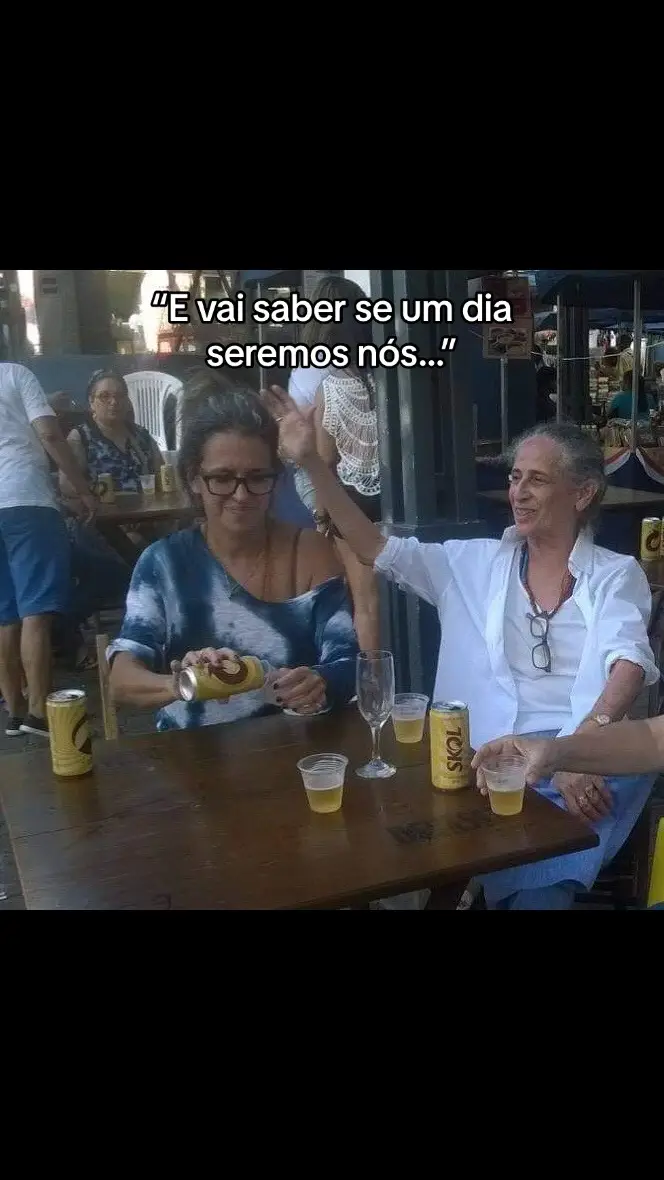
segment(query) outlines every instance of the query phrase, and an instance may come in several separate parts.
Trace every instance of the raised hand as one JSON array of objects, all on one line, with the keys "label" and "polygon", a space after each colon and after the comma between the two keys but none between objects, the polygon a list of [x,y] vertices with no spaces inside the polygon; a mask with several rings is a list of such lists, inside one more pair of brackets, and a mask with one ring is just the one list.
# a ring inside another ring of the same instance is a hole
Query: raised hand
[{"label": "raised hand", "polygon": [[315,405],[301,410],[284,389],[276,385],[261,391],[261,398],[279,425],[279,445],[281,453],[290,461],[299,466],[304,466],[308,457],[316,453],[316,441],[313,417],[315,412]]}]

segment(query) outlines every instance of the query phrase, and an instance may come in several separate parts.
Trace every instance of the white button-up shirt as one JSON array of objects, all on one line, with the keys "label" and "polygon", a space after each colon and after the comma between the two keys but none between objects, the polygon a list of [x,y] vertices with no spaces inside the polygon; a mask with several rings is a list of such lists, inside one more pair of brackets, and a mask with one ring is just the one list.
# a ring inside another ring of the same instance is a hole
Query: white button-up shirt
[{"label": "white button-up shirt", "polygon": [[[412,538],[389,538],[374,567],[403,588],[415,593],[438,609],[442,633],[433,700],[462,700],[469,705],[472,746],[476,749],[488,740],[514,732],[520,703],[514,678],[505,654],[504,619],[510,573],[522,543],[516,528],[508,528],[501,539],[452,540],[441,544],[423,544]],[[580,533],[567,564],[575,581],[573,597],[585,620],[586,636],[570,698],[570,710],[560,735],[572,734],[589,714],[603,691],[615,661],[627,660],[643,668],[647,686],[660,678],[647,635],[652,598],[646,577],[635,559],[595,545],[589,532]]]}]

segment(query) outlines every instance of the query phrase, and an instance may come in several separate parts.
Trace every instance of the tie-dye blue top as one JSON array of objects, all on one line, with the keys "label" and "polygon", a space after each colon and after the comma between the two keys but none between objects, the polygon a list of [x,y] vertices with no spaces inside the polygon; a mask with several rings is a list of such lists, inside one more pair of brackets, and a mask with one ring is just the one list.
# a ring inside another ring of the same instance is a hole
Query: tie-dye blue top
[{"label": "tie-dye blue top", "polygon": [[[268,661],[273,668],[309,666],[326,680],[328,707],[349,702],[355,691],[355,665],[358,648],[346,586],[342,577],[333,577],[308,592],[282,602],[259,601],[235,581],[211,553],[198,527],[172,534],[147,548],[136,563],[127,598],[126,611],[120,635],[108,648],[109,663],[118,652],[128,652],[159,674],[168,672],[172,660],[181,660],[186,653],[208,647],[224,647]],[[157,712],[157,730],[194,728],[278,711],[260,690],[232,697],[229,703],[177,701]]]}]

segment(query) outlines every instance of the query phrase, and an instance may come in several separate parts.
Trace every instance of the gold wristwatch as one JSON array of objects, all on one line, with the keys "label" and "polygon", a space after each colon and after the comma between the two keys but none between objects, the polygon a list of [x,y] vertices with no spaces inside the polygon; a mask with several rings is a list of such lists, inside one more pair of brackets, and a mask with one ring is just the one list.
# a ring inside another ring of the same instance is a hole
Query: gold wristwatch
[{"label": "gold wristwatch", "polygon": [[597,715],[593,715],[587,719],[594,721],[598,726],[603,727],[607,725],[611,724],[611,716],[604,714]]}]

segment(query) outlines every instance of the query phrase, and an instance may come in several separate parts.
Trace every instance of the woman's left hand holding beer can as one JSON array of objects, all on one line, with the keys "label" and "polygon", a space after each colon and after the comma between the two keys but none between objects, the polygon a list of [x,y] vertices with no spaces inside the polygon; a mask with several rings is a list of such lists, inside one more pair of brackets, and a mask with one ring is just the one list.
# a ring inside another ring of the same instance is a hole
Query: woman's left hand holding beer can
[{"label": "woman's left hand holding beer can", "polygon": [[[173,675],[175,692],[179,696],[177,677],[179,673],[189,666],[208,666],[213,671],[221,666],[224,661],[230,661],[237,662],[239,657],[233,650],[224,648],[216,649],[209,647],[198,651],[188,652],[181,661],[171,661],[170,669]],[[220,703],[229,703],[221,699]]]}]

